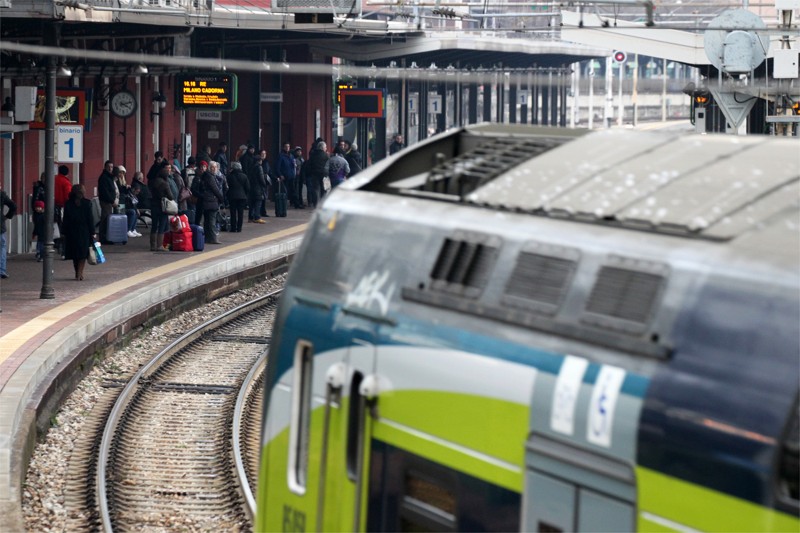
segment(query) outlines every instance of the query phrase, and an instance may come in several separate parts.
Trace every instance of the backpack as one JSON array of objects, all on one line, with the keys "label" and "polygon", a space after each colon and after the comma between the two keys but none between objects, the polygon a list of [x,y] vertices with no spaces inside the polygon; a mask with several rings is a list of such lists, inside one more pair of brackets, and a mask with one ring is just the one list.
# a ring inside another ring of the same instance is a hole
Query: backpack
[{"label": "backpack", "polygon": [[202,174],[199,175],[195,174],[195,176],[191,183],[190,190],[193,196],[197,199],[201,198],[203,193]]}]

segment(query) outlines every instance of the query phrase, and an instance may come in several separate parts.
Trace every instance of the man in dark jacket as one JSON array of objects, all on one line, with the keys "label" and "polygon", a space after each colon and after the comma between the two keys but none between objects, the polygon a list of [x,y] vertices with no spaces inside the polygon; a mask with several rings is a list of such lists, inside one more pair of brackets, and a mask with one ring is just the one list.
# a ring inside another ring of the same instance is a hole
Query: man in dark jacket
[{"label": "man in dark jacket", "polygon": [[349,141],[345,141],[345,154],[344,156],[350,168],[350,172],[347,177],[355,175],[362,170],[362,156],[358,150],[358,146],[355,142],[351,143]]},{"label": "man in dark jacket", "polygon": [[221,244],[218,238],[215,226],[220,205],[224,204],[224,197],[217,183],[216,177],[211,171],[206,169],[202,164],[200,168],[204,170],[200,177],[202,185],[202,197],[204,230],[206,238],[206,244]]},{"label": "man in dark jacket", "polygon": [[253,144],[247,144],[247,151],[241,155],[239,161],[242,165],[243,170],[246,174],[250,175],[250,170],[252,166],[256,160],[256,155],[255,148]]},{"label": "man in dark jacket", "polygon": [[227,145],[225,142],[221,142],[217,151],[213,158],[213,160],[219,163],[219,170],[224,176],[228,175],[229,168],[229,164],[227,156]]},{"label": "man in dark jacket", "polygon": [[394,136],[393,141],[390,145],[389,150],[390,156],[400,151],[405,147],[404,140],[402,135],[398,133]]},{"label": "man in dark jacket", "polygon": [[227,195],[230,208],[230,232],[241,232],[243,223],[243,216],[250,189],[248,176],[243,171],[239,162],[235,161],[232,164],[232,169],[227,178],[228,187],[228,191]]},{"label": "man in dark jacket", "polygon": [[296,170],[295,165],[295,161],[291,154],[291,147],[289,143],[284,143],[276,165],[277,185],[276,192],[280,192],[281,187],[288,195],[289,203],[295,208],[302,208],[297,199],[295,180]]},{"label": "man in dark jacket", "polygon": [[161,151],[156,151],[154,154],[154,161],[149,170],[146,176],[148,183],[153,179],[154,179],[164,164],[165,160]]},{"label": "man in dark jacket", "polygon": [[112,172],[114,168],[113,162],[109,160],[104,163],[104,169],[98,179],[98,194],[101,210],[100,226],[99,229],[100,240],[103,244],[107,244],[107,233],[108,217],[112,214],[114,207],[119,205],[119,192]]},{"label": "man in dark jacket", "polygon": [[324,177],[328,176],[329,155],[327,153],[327,145],[324,141],[320,141],[315,147],[315,149],[310,153],[306,171],[308,201],[311,208],[316,208],[321,195],[325,195],[322,189],[322,182]]},{"label": "man in dark jacket", "polygon": [[249,193],[250,197],[250,206],[248,219],[250,222],[262,224],[266,223],[261,219],[261,207],[264,200],[264,196],[267,189],[266,181],[261,163],[261,153],[255,155],[255,162],[247,173],[250,187]]}]

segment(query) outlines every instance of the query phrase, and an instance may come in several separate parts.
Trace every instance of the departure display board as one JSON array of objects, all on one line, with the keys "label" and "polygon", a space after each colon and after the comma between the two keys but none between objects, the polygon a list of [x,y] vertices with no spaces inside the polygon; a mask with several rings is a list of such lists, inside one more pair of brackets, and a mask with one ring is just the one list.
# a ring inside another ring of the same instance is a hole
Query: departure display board
[{"label": "departure display board", "polygon": [[343,89],[339,92],[341,97],[340,106],[340,116],[348,118],[384,118],[384,94],[382,90],[378,89]]},{"label": "departure display board", "polygon": [[233,74],[219,73],[184,73],[176,75],[176,108],[181,109],[210,110],[232,111],[237,108],[237,97],[238,89],[237,76]]}]

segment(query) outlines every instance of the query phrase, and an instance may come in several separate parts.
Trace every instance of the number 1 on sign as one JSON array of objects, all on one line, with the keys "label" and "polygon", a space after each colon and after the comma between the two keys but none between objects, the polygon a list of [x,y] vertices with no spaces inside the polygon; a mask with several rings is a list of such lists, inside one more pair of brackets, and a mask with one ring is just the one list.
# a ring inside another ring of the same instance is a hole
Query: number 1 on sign
[{"label": "number 1 on sign", "polygon": [[69,151],[68,152],[68,158],[73,160],[74,156],[74,138],[70,138],[66,141],[64,141],[64,144],[67,145]]}]

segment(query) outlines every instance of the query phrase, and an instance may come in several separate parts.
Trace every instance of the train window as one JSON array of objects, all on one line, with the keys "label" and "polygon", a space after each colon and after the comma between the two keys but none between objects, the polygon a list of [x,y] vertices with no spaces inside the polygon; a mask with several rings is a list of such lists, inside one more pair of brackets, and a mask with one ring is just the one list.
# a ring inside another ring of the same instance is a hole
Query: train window
[{"label": "train window", "polygon": [[611,256],[609,264],[602,267],[589,296],[585,309],[587,314],[582,320],[588,323],[632,333],[640,333],[653,316],[655,308],[665,285],[667,269],[665,265]]},{"label": "train window", "polygon": [[401,531],[456,531],[456,497],[454,492],[443,486],[434,479],[413,470],[406,472],[401,510]]},{"label": "train window", "polygon": [[313,361],[313,351],[311,343],[300,341],[296,346],[293,370],[294,374],[292,388],[292,405],[290,431],[289,462],[288,480],[290,489],[296,493],[304,495],[307,481],[312,393]]},{"label": "train window", "polygon": [[522,251],[519,255],[513,271],[505,289],[504,303],[548,314],[554,314],[558,309],[568,289],[577,265],[578,251],[571,251],[571,257],[556,257],[532,251]]}]

